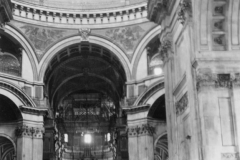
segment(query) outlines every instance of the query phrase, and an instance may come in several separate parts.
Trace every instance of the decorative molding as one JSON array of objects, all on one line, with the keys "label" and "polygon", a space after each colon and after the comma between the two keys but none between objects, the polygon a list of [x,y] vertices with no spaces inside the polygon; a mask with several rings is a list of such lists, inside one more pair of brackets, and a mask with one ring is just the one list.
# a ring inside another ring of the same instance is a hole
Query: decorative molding
[{"label": "decorative molding", "polygon": [[221,160],[237,160],[239,158],[239,154],[237,153],[222,153],[221,156]]},{"label": "decorative molding", "polygon": [[179,5],[180,9],[178,13],[178,20],[182,23],[180,24],[185,24],[185,23],[187,19],[192,17],[192,5],[191,0],[183,0]]},{"label": "decorative molding", "polygon": [[130,97],[132,98],[128,98],[126,101],[128,106],[130,106],[134,105],[134,104],[137,99],[137,97]]},{"label": "decorative molding", "polygon": [[92,31],[88,28],[84,29],[86,28],[82,29],[79,29],[79,33],[81,37],[81,41],[89,41],[89,36],[91,32]]},{"label": "decorative molding", "polygon": [[240,73],[222,73],[216,74],[218,73],[213,73],[210,71],[211,72],[199,73],[198,72],[197,79],[197,90],[204,86],[212,86],[216,88],[227,88],[231,89],[233,86],[234,85],[235,87],[238,86],[240,87]]},{"label": "decorative molding", "polygon": [[150,107],[150,105],[140,105],[142,106],[137,106],[129,108],[123,108],[124,111],[128,114],[135,114],[141,112],[143,112],[147,111]]},{"label": "decorative molding", "polygon": [[216,87],[219,87],[232,88],[232,80],[230,74],[217,74],[217,78]]},{"label": "decorative molding", "polygon": [[147,17],[149,20],[154,22],[160,25],[161,25],[161,23],[166,16],[167,15],[168,5],[170,1],[168,0],[149,0],[148,3],[148,8],[147,6],[148,12],[148,17]]},{"label": "decorative molding", "polygon": [[30,127],[26,125],[22,125],[22,126],[17,127],[15,131],[16,136],[19,137],[25,137],[34,138],[38,138],[42,139],[43,137],[44,132],[44,128],[32,127]]},{"label": "decorative molding", "polygon": [[225,38],[224,40],[225,36],[226,35],[219,35],[214,38],[213,39],[216,44],[220,45],[224,45],[225,43],[224,44]]},{"label": "decorative molding", "polygon": [[188,105],[188,93],[186,92],[179,101],[176,102],[176,114],[179,115],[181,114],[187,109]]},{"label": "decorative molding", "polygon": [[16,18],[20,18],[27,21],[31,20],[33,21],[40,22],[38,21],[43,22],[57,24],[67,24],[73,26],[74,24],[76,28],[77,26],[82,25],[99,25],[116,23],[142,19],[147,17],[147,7],[146,3],[142,3],[142,4],[129,7],[120,8],[119,10],[112,9],[107,11],[103,10],[83,12],[76,11],[72,11],[64,10],[57,12],[49,8],[40,8],[35,6],[31,6],[18,2],[13,1],[14,9],[13,14]]},{"label": "decorative molding", "polygon": [[233,83],[230,85],[234,85],[235,88],[236,86],[240,87],[240,73],[231,73],[230,76],[230,81]]},{"label": "decorative molding", "polygon": [[236,86],[240,85],[240,78],[239,73],[225,74],[221,74],[206,72],[208,73],[199,73],[197,76],[197,90],[204,86],[212,86],[216,88],[227,88],[231,89],[233,84],[238,85]]},{"label": "decorative molding", "polygon": [[170,58],[170,54],[172,47],[172,42],[170,40],[166,39],[167,40],[163,40],[159,48],[159,53],[161,58],[163,62],[165,62]]},{"label": "decorative molding", "polygon": [[36,105],[31,98],[30,98],[21,90],[16,86],[12,84],[8,83],[10,82],[6,82],[2,80],[0,82],[0,88],[4,89],[5,90],[9,91],[15,95],[22,101],[24,105],[30,107],[35,107],[36,109]]},{"label": "decorative molding", "polygon": [[0,29],[3,30],[5,29],[5,23],[8,22],[13,19],[12,12],[12,5],[10,0],[0,0]]},{"label": "decorative molding", "polygon": [[197,90],[198,90],[203,86],[214,86],[216,81],[217,81],[217,76],[216,74],[208,73],[199,73],[196,78],[197,84]]},{"label": "decorative molding", "polygon": [[144,124],[141,126],[132,126],[127,128],[129,138],[130,137],[140,136],[147,135],[153,135],[155,133],[155,129],[154,127],[149,125],[150,124]]},{"label": "decorative molding", "polygon": [[164,88],[164,82],[160,82],[160,83],[147,90],[147,91],[143,93],[143,95],[140,99],[140,100],[135,103],[136,105],[137,106],[144,105],[149,98],[158,91]]},{"label": "decorative molding", "polygon": [[41,108],[43,109],[39,108],[34,108],[25,106],[21,106],[19,107],[22,112],[25,113],[29,114],[38,115],[46,116],[48,112],[48,109],[46,108]]}]

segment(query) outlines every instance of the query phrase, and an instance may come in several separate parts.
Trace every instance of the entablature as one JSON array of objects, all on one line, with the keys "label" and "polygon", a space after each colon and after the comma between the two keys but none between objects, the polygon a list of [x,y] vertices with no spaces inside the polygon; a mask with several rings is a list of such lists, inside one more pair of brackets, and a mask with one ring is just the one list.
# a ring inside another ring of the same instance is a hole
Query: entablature
[{"label": "entablature", "polygon": [[17,1],[12,1],[14,6],[13,16],[15,20],[18,20],[24,22],[35,24],[47,25],[51,24],[55,27],[66,28],[79,28],[79,25],[90,28],[102,28],[107,25],[107,27],[113,27],[126,25],[126,23],[133,24],[140,23],[148,21],[146,17],[147,17],[147,3],[143,2],[138,4],[124,7],[102,10],[67,10],[43,7],[44,6],[36,6],[19,2]]}]

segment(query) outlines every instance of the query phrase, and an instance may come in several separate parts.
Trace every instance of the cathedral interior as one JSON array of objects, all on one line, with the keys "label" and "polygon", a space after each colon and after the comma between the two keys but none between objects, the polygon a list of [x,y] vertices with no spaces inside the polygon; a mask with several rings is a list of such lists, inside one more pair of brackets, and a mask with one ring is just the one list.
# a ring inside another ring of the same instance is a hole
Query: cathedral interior
[{"label": "cathedral interior", "polygon": [[0,160],[240,160],[240,102],[240,0],[0,0]]}]

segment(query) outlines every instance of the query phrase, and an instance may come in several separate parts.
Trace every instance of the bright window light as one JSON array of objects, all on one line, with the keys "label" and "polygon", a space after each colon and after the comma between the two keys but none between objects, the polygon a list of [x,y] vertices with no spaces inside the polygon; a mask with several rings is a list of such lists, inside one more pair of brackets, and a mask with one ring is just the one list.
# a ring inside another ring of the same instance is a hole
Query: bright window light
[{"label": "bright window light", "polygon": [[89,134],[85,134],[84,137],[84,142],[89,144],[90,142],[91,144],[92,138],[90,134]]},{"label": "bright window light", "polygon": [[68,134],[64,134],[64,142],[68,142]]},{"label": "bright window light", "polygon": [[154,74],[157,75],[161,75],[163,71],[162,68],[158,67],[154,68]]},{"label": "bright window light", "polygon": [[109,132],[107,135],[107,141],[109,142],[111,137]]}]

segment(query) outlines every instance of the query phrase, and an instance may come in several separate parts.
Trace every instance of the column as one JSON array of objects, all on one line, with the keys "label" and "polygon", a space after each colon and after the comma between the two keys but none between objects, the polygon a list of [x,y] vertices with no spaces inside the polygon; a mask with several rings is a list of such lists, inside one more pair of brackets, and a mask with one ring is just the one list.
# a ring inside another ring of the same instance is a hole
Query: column
[{"label": "column", "polygon": [[129,159],[132,160],[152,160],[154,159],[153,134],[154,128],[148,124],[140,124],[142,125],[133,126],[129,127],[128,130],[129,155]]},{"label": "column", "polygon": [[29,126],[24,124],[24,125],[19,126],[16,130],[17,144],[17,160],[42,160],[43,150],[43,139],[42,141],[43,133],[44,129],[42,128],[35,127]]}]

